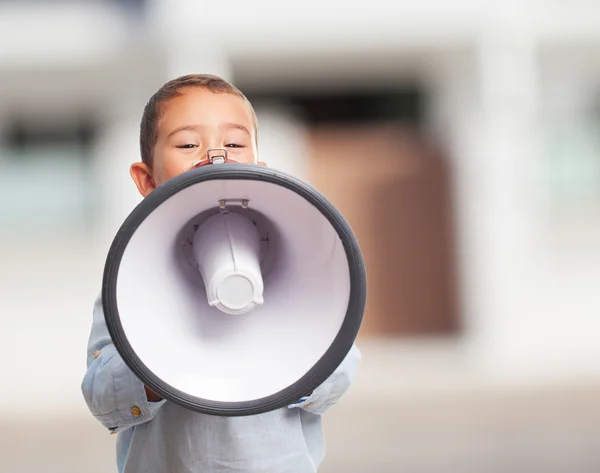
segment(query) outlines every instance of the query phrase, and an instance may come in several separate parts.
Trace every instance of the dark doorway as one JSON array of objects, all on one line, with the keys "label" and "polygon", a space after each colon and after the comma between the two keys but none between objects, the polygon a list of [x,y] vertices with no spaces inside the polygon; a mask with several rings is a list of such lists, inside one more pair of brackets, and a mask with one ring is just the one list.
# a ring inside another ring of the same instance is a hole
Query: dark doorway
[{"label": "dark doorway", "polygon": [[455,268],[449,162],[435,144],[425,138],[423,131],[427,96],[418,85],[397,88],[386,88],[319,92],[285,92],[245,91],[253,104],[274,100],[289,105],[309,128],[309,180],[336,205],[352,225],[363,250],[369,279],[367,310],[361,336],[392,336],[450,334],[460,328]]}]

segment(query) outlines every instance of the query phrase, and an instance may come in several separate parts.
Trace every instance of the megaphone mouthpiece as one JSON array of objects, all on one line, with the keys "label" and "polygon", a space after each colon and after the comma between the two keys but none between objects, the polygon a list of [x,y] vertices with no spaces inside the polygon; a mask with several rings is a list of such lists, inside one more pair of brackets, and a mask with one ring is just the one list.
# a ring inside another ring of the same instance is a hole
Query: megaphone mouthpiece
[{"label": "megaphone mouthpiece", "polygon": [[216,307],[226,314],[244,314],[263,303],[263,282],[260,265],[260,236],[256,227],[250,219],[239,213],[224,210],[209,218],[198,227],[193,241],[194,255],[198,263],[198,268],[204,281],[209,305]]}]

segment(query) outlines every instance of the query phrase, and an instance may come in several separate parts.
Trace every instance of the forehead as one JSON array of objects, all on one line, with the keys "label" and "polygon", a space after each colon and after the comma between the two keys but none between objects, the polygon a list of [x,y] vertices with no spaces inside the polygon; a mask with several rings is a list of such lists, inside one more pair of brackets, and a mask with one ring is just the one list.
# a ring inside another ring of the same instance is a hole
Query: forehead
[{"label": "forehead", "polygon": [[253,117],[248,103],[243,98],[228,92],[214,93],[204,88],[198,87],[180,89],[177,96],[164,101],[160,104],[159,134],[169,131],[167,129],[184,125],[213,125],[217,126],[223,121],[239,123],[250,128],[253,124]]}]

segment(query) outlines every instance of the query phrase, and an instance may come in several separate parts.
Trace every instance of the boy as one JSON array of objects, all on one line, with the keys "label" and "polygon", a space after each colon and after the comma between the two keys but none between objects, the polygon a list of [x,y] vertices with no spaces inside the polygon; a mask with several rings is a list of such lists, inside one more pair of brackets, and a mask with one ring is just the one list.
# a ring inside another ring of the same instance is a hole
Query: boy
[{"label": "boy", "polygon": [[[355,346],[334,374],[306,398],[287,408],[248,417],[219,417],[193,412],[166,401],[151,391],[128,369],[112,342],[106,327],[100,296],[94,304],[92,328],[87,351],[87,370],[82,383],[82,392],[92,414],[111,432],[119,434],[117,441],[117,464],[119,473],[316,473],[324,457],[324,444],[321,415],[345,393],[354,379],[361,355]],[[188,75],[168,82],[155,93],[144,109],[140,132],[141,162],[132,163],[130,174],[141,195],[146,197],[160,184],[190,169],[197,162],[205,159],[209,148],[227,148],[229,158],[239,162],[259,164],[257,158],[257,120],[252,106],[239,90],[221,78],[210,75]]]}]

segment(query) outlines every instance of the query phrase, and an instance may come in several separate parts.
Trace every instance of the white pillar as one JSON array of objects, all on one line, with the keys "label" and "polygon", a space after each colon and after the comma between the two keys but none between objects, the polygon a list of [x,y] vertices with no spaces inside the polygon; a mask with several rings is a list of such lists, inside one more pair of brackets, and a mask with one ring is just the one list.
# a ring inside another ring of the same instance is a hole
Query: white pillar
[{"label": "white pillar", "polygon": [[537,290],[534,243],[536,214],[533,205],[533,165],[537,164],[536,153],[537,72],[535,42],[525,35],[503,33],[499,34],[490,33],[483,38],[480,51],[481,104],[478,132],[471,159],[480,161],[476,164],[477,171],[470,178],[480,178],[479,195],[474,196],[479,208],[474,209],[477,221],[475,229],[482,244],[478,255],[481,265],[479,288],[486,299],[482,313],[477,314],[478,322],[476,328],[480,350],[502,369],[506,361],[507,372],[527,363],[526,357],[539,355],[531,352],[530,347],[543,328],[535,314]]},{"label": "white pillar", "polygon": [[105,120],[106,126],[101,131],[95,151],[94,172],[97,189],[100,195],[100,206],[98,218],[96,225],[96,235],[101,251],[106,251],[119,228],[132,210],[142,199],[130,175],[129,170],[132,163],[141,160],[139,144],[139,130],[143,104],[132,105],[122,110],[116,110]]},{"label": "white pillar", "polygon": [[517,376],[522,373],[544,374],[544,359],[547,347],[536,342],[544,332],[543,315],[539,313],[539,296],[542,288],[539,275],[536,247],[538,237],[535,192],[535,166],[539,165],[537,156],[538,114],[536,43],[526,27],[508,27],[500,22],[485,28],[478,45],[473,81],[462,86],[463,108],[456,112],[453,131],[457,157],[454,169],[459,228],[463,299],[468,344],[474,356],[485,371]]},{"label": "white pillar", "polygon": [[259,150],[259,160],[265,161],[268,166],[282,171],[304,180],[308,180],[309,156],[307,131],[300,120],[288,109],[284,106],[264,104],[255,106],[259,124],[260,134],[258,146]]}]

